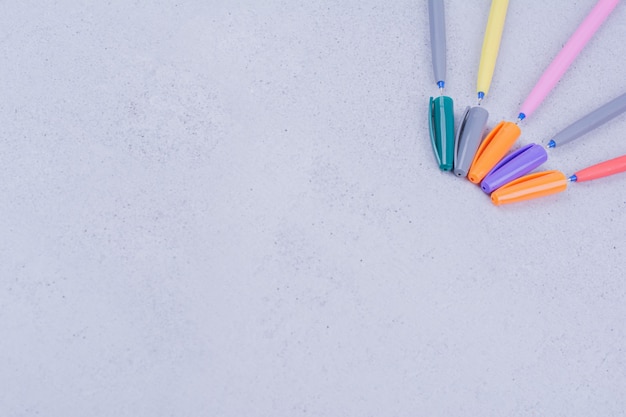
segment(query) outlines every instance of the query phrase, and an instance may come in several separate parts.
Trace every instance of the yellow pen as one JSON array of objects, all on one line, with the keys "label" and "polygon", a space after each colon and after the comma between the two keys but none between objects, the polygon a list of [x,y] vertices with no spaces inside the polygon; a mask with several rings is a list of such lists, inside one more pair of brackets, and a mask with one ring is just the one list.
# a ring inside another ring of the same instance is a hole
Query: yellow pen
[{"label": "yellow pen", "polygon": [[477,82],[478,105],[466,108],[456,134],[454,152],[454,167],[453,172],[460,177],[469,177],[471,182],[475,175],[468,176],[477,152],[482,141],[489,114],[487,110],[480,104],[488,91],[494,71],[508,6],[508,0],[492,0],[490,11],[484,37]]},{"label": "yellow pen", "polygon": [[492,0],[491,6],[485,33],[483,43],[477,81],[477,91],[479,103],[488,92],[492,78],[498,54],[509,1],[507,0]]}]

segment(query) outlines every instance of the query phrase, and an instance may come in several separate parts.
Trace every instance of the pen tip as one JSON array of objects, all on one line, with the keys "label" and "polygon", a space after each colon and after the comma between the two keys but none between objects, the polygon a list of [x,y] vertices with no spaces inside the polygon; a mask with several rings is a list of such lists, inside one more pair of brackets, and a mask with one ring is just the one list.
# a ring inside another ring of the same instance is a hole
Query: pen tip
[{"label": "pen tip", "polygon": [[525,114],[520,112],[517,119],[517,123],[519,123],[525,119],[526,117],[526,115]]},{"label": "pen tip", "polygon": [[554,140],[550,140],[546,147],[549,149],[554,148],[556,146],[556,142]]},{"label": "pen tip", "polygon": [[577,180],[577,176],[575,175],[571,175],[568,179],[568,181],[572,182],[576,182]]},{"label": "pen tip", "polygon": [[485,95],[485,93],[481,91],[479,92],[478,93],[478,105],[481,105],[481,103]]}]

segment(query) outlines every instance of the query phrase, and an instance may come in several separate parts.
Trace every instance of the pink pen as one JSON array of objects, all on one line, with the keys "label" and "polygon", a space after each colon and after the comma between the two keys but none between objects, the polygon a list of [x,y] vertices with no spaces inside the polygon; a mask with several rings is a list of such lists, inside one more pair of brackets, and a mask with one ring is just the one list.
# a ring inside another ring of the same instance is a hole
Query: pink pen
[{"label": "pink pen", "polygon": [[598,29],[603,23],[618,4],[620,0],[599,0],[585,19],[579,26],[564,46],[545,71],[531,92],[522,105],[518,117],[518,122],[531,115],[554,87],[568,68]]},{"label": "pink pen", "polygon": [[569,177],[569,181],[578,182],[588,181],[619,173],[626,171],[626,155],[618,157],[589,167],[588,167],[575,173],[575,174]]}]

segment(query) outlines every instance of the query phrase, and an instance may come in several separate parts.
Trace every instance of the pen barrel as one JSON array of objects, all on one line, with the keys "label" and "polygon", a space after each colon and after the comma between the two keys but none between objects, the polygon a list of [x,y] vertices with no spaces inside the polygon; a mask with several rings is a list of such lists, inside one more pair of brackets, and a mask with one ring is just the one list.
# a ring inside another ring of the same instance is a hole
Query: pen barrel
[{"label": "pen barrel", "polygon": [[429,0],[428,4],[429,8],[430,35],[433,67],[435,80],[436,83],[440,81],[445,81],[446,69],[446,50],[445,27],[445,16],[443,0]]},{"label": "pen barrel", "polygon": [[477,93],[483,92],[486,96],[489,90],[496,63],[507,12],[509,0],[492,0],[490,12],[485,32],[482,48],[477,80]]},{"label": "pen barrel", "polygon": [[527,98],[522,105],[519,112],[529,117],[541,103],[556,84],[598,29],[604,22],[619,2],[619,0],[599,0],[598,2],[580,25],[542,75]]},{"label": "pen barrel", "polygon": [[626,111],[626,92],[620,96],[609,102],[568,126],[555,135],[552,139],[557,145],[562,145],[572,141],[614,118]]},{"label": "pen barrel", "polygon": [[588,181],[612,175],[626,171],[626,155],[625,155],[588,167],[576,173],[577,182]]}]

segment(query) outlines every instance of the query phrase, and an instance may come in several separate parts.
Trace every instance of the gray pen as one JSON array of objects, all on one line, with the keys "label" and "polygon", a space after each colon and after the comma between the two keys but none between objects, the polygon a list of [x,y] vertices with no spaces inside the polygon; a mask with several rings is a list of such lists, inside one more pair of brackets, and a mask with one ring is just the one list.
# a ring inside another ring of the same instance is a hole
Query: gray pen
[{"label": "gray pen", "polygon": [[443,0],[429,0],[428,4],[429,8],[430,32],[432,59],[435,80],[442,95],[445,84],[446,64],[446,50],[445,27],[445,17]]},{"label": "gray pen", "polygon": [[468,107],[465,110],[456,133],[454,155],[454,166],[453,170],[454,174],[460,177],[466,177],[470,168],[477,150],[482,142],[483,136],[489,115],[487,110],[480,106]]},{"label": "gray pen", "polygon": [[626,111],[626,92],[620,96],[607,103],[578,120],[556,134],[548,143],[547,148],[553,148],[558,145],[562,145],[574,140]]}]

